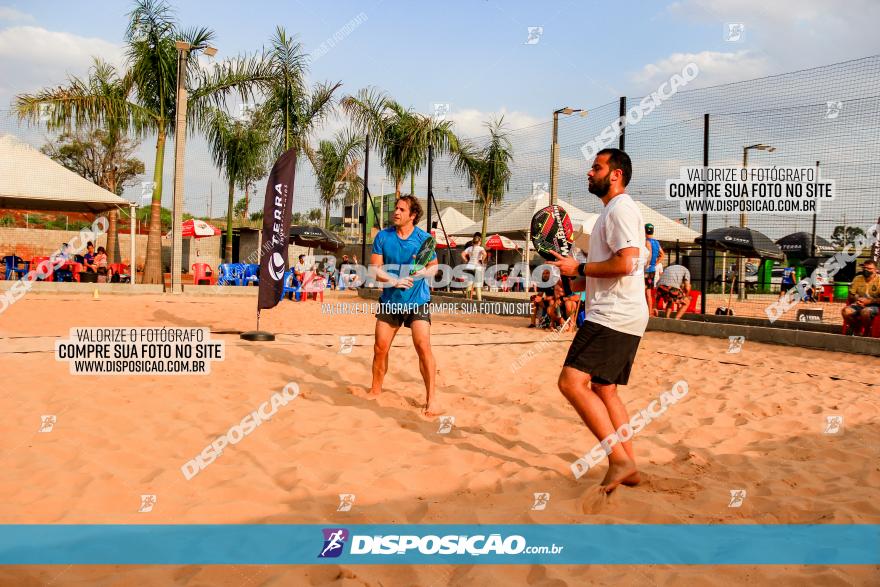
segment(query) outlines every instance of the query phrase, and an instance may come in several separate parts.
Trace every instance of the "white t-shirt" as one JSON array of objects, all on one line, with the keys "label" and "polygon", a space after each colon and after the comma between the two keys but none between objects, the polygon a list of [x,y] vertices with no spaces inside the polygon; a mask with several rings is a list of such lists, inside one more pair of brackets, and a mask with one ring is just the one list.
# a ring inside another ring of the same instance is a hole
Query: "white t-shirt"
[{"label": "white t-shirt", "polygon": [[644,333],[649,319],[648,309],[644,291],[644,266],[650,258],[650,252],[645,246],[644,221],[638,207],[628,194],[623,193],[613,198],[599,215],[592,232],[588,257],[590,262],[601,262],[609,259],[623,248],[637,247],[641,248],[641,262],[626,276],[611,278],[586,277],[586,289],[588,298],[586,320],[602,325],[617,331],[641,337]]},{"label": "white t-shirt", "polygon": [[464,253],[468,254],[468,258],[467,269],[482,269],[482,264],[480,261],[481,254],[485,253],[485,248],[479,245],[471,245],[464,250]]}]

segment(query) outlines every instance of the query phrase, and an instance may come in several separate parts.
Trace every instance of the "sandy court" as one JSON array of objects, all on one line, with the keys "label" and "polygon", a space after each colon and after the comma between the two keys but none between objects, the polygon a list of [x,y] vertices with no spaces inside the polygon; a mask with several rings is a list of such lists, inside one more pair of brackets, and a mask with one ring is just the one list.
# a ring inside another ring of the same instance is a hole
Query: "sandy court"
[{"label": "sandy court", "polygon": [[[432,329],[441,401],[456,423],[449,435],[438,434],[438,421],[420,416],[424,393],[409,332],[403,328],[394,343],[385,391],[378,399],[368,399],[374,318],[366,315],[326,316],[317,302],[285,303],[263,314],[261,327],[279,334],[272,344],[239,341],[237,332],[254,328],[255,298],[183,296],[102,296],[29,294],[0,316],[0,368],[4,374],[0,403],[5,433],[0,441],[0,519],[5,523],[415,523],[768,523],[880,523],[880,358],[746,342],[740,354],[727,354],[728,340],[649,332],[643,340],[631,381],[621,394],[630,412],[645,407],[678,380],[686,380],[690,393],[637,436],[634,444],[644,483],[604,496],[597,490],[605,465],[575,481],[569,465],[597,443],[556,389],[555,381],[572,334],[547,342],[537,356],[512,373],[512,363],[549,334],[525,328],[527,318],[435,316]],[[570,584],[723,585],[747,581],[779,584],[863,585],[880,580],[878,567],[689,567],[637,566],[382,567],[343,565],[316,567],[24,567],[0,569],[0,584],[322,585]],[[226,360],[213,363],[210,375],[73,376],[54,356],[54,340],[84,326],[208,326],[226,345]],[[188,482],[179,467],[290,381],[298,383],[301,395]],[[842,434],[823,434],[826,415],[844,416]],[[535,491],[551,493],[546,511],[530,511]],[[151,513],[138,513],[141,494],[156,494],[158,502]],[[357,495],[351,512],[336,512],[340,492]],[[340,334],[357,336],[351,355],[339,354]],[[363,302],[351,292],[328,292],[325,301]],[[58,417],[52,433],[37,433],[44,413]],[[748,491],[740,508],[728,507],[733,489]]]}]

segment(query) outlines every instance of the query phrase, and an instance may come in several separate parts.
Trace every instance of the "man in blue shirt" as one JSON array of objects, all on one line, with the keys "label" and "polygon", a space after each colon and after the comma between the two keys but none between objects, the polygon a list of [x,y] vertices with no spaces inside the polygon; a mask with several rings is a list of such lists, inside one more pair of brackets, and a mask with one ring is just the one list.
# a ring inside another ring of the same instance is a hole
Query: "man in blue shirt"
[{"label": "man in blue shirt", "polygon": [[425,416],[433,416],[442,414],[435,392],[436,366],[430,344],[430,315],[428,305],[430,301],[430,292],[426,278],[432,277],[439,268],[435,253],[424,269],[410,275],[410,270],[420,246],[431,235],[416,226],[422,215],[421,205],[414,196],[406,195],[398,199],[391,217],[393,225],[379,232],[374,239],[370,264],[383,291],[380,298],[380,308],[377,315],[370,395],[378,395],[382,390],[382,384],[388,368],[389,351],[394,337],[402,325],[410,328],[426,390]]},{"label": "man in blue shirt", "polygon": [[646,247],[650,252],[650,259],[644,270],[645,278],[646,298],[648,305],[650,316],[654,316],[658,313],[655,308],[654,291],[657,272],[657,264],[663,260],[664,256],[664,252],[659,241],[653,238],[654,230],[653,224],[645,224],[646,242]]}]

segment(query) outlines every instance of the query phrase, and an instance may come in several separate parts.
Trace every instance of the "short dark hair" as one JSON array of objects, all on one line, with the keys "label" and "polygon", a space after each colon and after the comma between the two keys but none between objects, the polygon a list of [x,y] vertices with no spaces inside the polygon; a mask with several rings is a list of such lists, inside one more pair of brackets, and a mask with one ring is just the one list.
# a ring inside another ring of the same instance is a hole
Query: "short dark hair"
[{"label": "short dark hair", "polygon": [[403,195],[397,201],[403,200],[409,202],[409,210],[411,215],[414,214],[415,216],[413,224],[418,224],[423,214],[423,211],[420,203],[416,197],[412,195]]},{"label": "short dark hair", "polygon": [[94,246],[94,244],[90,241],[87,242],[87,247]]},{"label": "short dark hair", "polygon": [[482,240],[482,236],[481,232],[475,232],[473,235],[472,240],[476,240],[478,237],[481,241]]},{"label": "short dark hair", "polygon": [[625,188],[630,181],[632,176],[632,165],[631,160],[627,153],[617,148],[606,148],[599,151],[596,156],[605,154],[609,155],[608,164],[611,170],[621,170],[623,174],[623,182]]},{"label": "short dark hair", "polygon": [[298,257],[298,259],[304,259],[305,257],[305,255],[304,254],[300,254]]}]

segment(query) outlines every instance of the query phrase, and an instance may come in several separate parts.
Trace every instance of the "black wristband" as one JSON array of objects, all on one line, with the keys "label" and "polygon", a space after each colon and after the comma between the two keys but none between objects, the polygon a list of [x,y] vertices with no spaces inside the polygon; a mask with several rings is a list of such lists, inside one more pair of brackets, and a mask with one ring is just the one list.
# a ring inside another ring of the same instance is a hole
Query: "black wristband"
[{"label": "black wristband", "polygon": [[578,275],[585,277],[586,263],[581,263],[578,267]]}]

